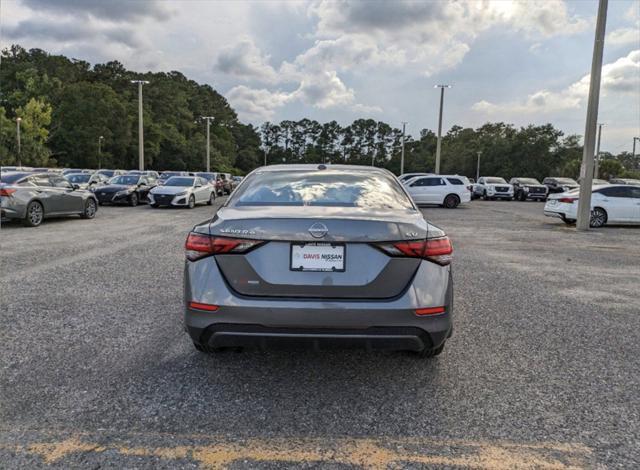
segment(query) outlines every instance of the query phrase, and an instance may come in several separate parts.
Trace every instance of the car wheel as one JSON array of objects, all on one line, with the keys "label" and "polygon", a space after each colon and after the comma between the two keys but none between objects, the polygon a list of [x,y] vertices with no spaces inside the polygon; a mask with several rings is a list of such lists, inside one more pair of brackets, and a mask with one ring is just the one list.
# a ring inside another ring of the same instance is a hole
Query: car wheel
[{"label": "car wheel", "polygon": [[608,217],[606,212],[603,208],[596,207],[591,211],[590,222],[590,227],[597,228],[601,227],[606,224]]},{"label": "car wheel", "polygon": [[488,198],[486,190],[484,192],[483,190],[483,194],[482,196],[483,200],[487,201],[488,200],[490,199]]},{"label": "car wheel", "polygon": [[523,202],[527,200],[527,198],[524,192],[519,192],[518,195],[518,200]]},{"label": "car wheel", "polygon": [[444,200],[443,205],[445,208],[452,209],[456,208],[459,205],[460,201],[459,196],[452,194],[446,196]]},{"label": "car wheel", "polygon": [[576,221],[574,219],[562,218],[563,222],[568,225],[572,225],[575,224]]},{"label": "car wheel", "polygon": [[138,205],[138,197],[136,193],[132,193],[129,198],[129,202],[128,200],[130,206],[134,207]]},{"label": "car wheel", "polygon": [[416,352],[416,355],[421,358],[431,358],[437,356],[442,353],[443,349],[444,349],[445,343],[443,343],[443,344],[436,348],[430,349],[426,348],[421,351]]},{"label": "car wheel", "polygon": [[85,203],[85,205],[83,213],[81,214],[81,218],[86,219],[91,219],[95,217],[97,209],[96,203],[93,199],[89,198]]},{"label": "car wheel", "polygon": [[153,203],[149,205],[151,206],[150,207],[154,208],[158,208],[159,207],[158,204]]},{"label": "car wheel", "polygon": [[195,198],[192,194],[189,198],[188,203],[188,207],[189,209],[193,209],[195,206]]},{"label": "car wheel", "polygon": [[28,204],[25,217],[23,220],[23,225],[29,227],[35,227],[39,226],[42,222],[44,218],[44,211],[43,207],[41,203],[37,201],[33,201]]},{"label": "car wheel", "polygon": [[215,194],[213,191],[210,195],[210,197],[207,203],[209,205],[213,205],[213,204],[215,200]]}]

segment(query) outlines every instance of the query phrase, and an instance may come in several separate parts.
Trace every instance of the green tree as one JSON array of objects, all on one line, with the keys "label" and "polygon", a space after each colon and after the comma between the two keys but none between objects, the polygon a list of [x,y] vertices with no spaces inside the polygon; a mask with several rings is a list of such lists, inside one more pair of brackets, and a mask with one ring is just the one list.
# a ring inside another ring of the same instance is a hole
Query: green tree
[{"label": "green tree", "polygon": [[19,107],[16,111],[16,115],[21,119],[20,125],[21,135],[21,150],[20,155],[16,155],[23,165],[34,166],[40,167],[55,164],[55,160],[50,160],[50,151],[46,145],[47,140],[49,133],[48,127],[51,122],[51,117],[52,109],[50,105],[42,101],[32,98],[23,107]]}]

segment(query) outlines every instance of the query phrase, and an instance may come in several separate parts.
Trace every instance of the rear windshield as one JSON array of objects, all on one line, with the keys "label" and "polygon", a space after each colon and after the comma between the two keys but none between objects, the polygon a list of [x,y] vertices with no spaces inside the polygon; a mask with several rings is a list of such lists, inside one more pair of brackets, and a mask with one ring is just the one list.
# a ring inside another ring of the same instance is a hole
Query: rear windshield
[{"label": "rear windshield", "polygon": [[234,195],[230,203],[237,206],[315,206],[358,207],[386,209],[413,210],[412,203],[393,178],[384,174],[365,171],[297,170],[287,171],[260,172],[252,174]]},{"label": "rear windshield", "polygon": [[89,181],[92,175],[88,174],[71,174],[73,175],[68,175],[67,174],[66,179],[72,183],[84,183]]},{"label": "rear windshield", "polygon": [[171,177],[166,181],[165,186],[181,186],[185,187],[193,185],[194,179],[193,177],[182,177],[175,176]]},{"label": "rear windshield", "polygon": [[574,180],[570,178],[557,178],[554,180],[558,183],[563,184],[568,184],[577,185],[578,183]]},{"label": "rear windshield", "polygon": [[14,173],[8,172],[10,173],[2,173],[0,176],[0,182],[7,184],[11,184],[16,182],[21,179],[29,175],[31,173]]},{"label": "rear windshield", "polygon": [[160,179],[167,179],[173,176],[179,176],[182,174],[179,172],[164,172],[160,175]]},{"label": "rear windshield", "polygon": [[140,179],[140,176],[134,175],[119,175],[121,176],[117,176],[110,180],[110,184],[123,185],[137,185]]},{"label": "rear windshield", "polygon": [[502,178],[494,177],[490,177],[492,178],[486,178],[485,181],[486,183],[491,184],[506,184],[506,181]]}]

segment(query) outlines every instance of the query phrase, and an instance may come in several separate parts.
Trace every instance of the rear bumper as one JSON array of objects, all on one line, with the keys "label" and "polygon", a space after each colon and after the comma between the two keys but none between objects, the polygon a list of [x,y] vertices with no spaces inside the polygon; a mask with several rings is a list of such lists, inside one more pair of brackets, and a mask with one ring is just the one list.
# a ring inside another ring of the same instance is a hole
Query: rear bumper
[{"label": "rear bumper", "polygon": [[21,201],[14,198],[2,197],[0,201],[0,217],[4,219],[23,219],[26,215],[26,210],[27,204],[25,204]]},{"label": "rear bumper", "polygon": [[[210,347],[245,346],[266,348],[282,344],[302,344],[318,349],[334,346],[363,347],[369,349],[419,350],[439,347],[452,332],[453,286],[450,267],[442,267],[426,261],[422,263],[406,291],[397,298],[386,300],[304,299],[251,297],[237,295],[224,281],[213,259],[193,262],[187,262],[185,270],[185,328],[195,343]],[[443,314],[418,316],[415,312],[417,308],[446,306]],[[193,309],[188,306],[190,301],[219,306],[215,312]]]},{"label": "rear bumper", "polygon": [[370,350],[401,350],[420,351],[433,348],[433,341],[430,335],[423,330],[413,327],[373,327],[365,329],[352,329],[270,328],[259,325],[243,324],[216,324],[211,326],[204,331],[189,329],[190,334],[194,341],[209,348],[232,347],[244,347],[260,349],[272,349],[296,347],[312,349],[317,351],[338,348],[354,348]]}]

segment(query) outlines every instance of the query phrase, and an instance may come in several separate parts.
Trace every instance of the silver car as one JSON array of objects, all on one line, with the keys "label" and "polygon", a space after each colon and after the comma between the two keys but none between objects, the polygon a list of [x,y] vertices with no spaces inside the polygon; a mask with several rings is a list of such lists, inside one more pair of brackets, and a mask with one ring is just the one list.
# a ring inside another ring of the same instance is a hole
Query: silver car
[{"label": "silver car", "polygon": [[161,186],[157,186],[152,189],[149,194],[150,207],[169,206],[187,207],[192,208],[197,204],[204,203],[212,205],[215,198],[215,188],[211,185],[203,178],[195,176],[172,176]]},{"label": "silver car", "polygon": [[0,183],[1,217],[11,219],[21,219],[24,225],[33,227],[40,225],[45,218],[72,215],[79,215],[83,218],[92,219],[96,214],[98,207],[97,199],[93,193],[89,191],[77,189],[61,175],[53,173],[38,173],[8,172],[1,175]]},{"label": "silver car", "polygon": [[386,170],[363,166],[277,165],[257,169],[247,176],[212,219],[194,227],[187,237],[184,286],[185,304],[185,327],[198,351],[213,352],[230,347],[269,347],[283,343],[304,344],[319,350],[331,345],[360,346],[369,349],[411,350],[426,358],[439,354],[452,331],[453,288],[451,274],[452,244],[443,231],[427,222],[395,177]]}]

